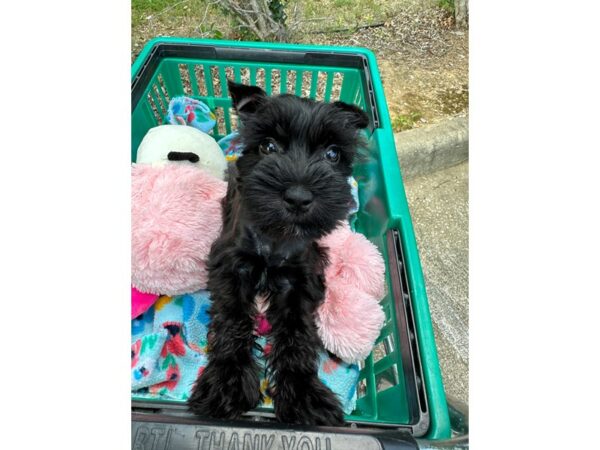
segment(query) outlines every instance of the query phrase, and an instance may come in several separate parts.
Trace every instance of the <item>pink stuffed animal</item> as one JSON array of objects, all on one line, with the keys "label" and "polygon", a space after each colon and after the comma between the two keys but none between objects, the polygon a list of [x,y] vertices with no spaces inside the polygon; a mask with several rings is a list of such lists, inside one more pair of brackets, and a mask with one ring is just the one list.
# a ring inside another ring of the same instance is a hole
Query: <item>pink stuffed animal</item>
[{"label": "pink stuffed animal", "polygon": [[221,210],[220,203],[226,192],[226,183],[207,172],[187,164],[169,164],[158,166],[147,164],[137,164],[132,166],[132,285],[141,292],[168,295],[177,295],[194,292],[206,287],[207,277],[206,262],[212,242],[218,237],[221,227]]},{"label": "pink stuffed animal", "polygon": [[318,310],[316,321],[319,335],[325,348],[349,363],[357,362],[366,358],[371,351],[384,323],[385,315],[379,303],[385,293],[384,277],[385,267],[383,259],[377,248],[362,234],[352,232],[347,224],[343,224],[321,240],[320,244],[329,249],[329,264],[325,271],[326,285],[325,300]]}]

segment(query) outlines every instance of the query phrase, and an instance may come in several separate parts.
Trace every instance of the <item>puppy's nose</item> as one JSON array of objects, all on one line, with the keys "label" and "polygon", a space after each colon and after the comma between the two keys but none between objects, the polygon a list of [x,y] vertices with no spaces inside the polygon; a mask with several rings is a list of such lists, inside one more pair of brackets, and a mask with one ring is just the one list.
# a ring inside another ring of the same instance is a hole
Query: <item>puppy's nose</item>
[{"label": "puppy's nose", "polygon": [[308,209],[313,200],[313,194],[307,189],[303,187],[298,185],[294,185],[286,190],[283,197],[287,207],[295,210],[304,211]]}]

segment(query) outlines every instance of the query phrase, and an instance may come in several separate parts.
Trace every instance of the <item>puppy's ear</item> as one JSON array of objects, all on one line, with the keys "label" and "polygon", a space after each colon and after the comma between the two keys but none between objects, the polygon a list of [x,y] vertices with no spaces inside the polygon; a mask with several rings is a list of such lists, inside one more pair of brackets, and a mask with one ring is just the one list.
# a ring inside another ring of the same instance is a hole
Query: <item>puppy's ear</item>
[{"label": "puppy's ear", "polygon": [[255,112],[257,108],[265,102],[267,98],[266,94],[260,87],[241,84],[236,83],[230,80],[227,81],[229,93],[231,97],[233,105],[242,120],[244,120],[244,117]]},{"label": "puppy's ear", "polygon": [[350,127],[358,129],[362,129],[366,128],[369,124],[369,118],[365,112],[357,106],[339,101],[332,103],[335,108],[342,111],[345,117],[346,123]]}]

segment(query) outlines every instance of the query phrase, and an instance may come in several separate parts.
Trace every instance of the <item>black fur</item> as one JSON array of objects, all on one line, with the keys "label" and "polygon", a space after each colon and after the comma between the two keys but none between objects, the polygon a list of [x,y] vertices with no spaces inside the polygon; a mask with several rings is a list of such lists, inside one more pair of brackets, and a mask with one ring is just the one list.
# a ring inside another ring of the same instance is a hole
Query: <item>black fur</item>
[{"label": "black fur", "polygon": [[366,113],[354,106],[339,102],[327,104],[287,95],[268,98],[261,89],[229,82],[228,87],[235,107],[242,121],[240,133],[244,148],[243,154],[229,172],[228,192],[223,204],[223,232],[213,245],[210,253],[208,287],[212,295],[211,320],[209,339],[209,363],[195,384],[189,403],[190,410],[200,416],[235,418],[258,405],[261,400],[259,389],[259,368],[251,353],[255,344],[253,332],[256,313],[255,297],[260,294],[268,299],[267,317],[273,327],[270,338],[273,345],[267,360],[272,373],[270,391],[278,420],[289,423],[327,425],[343,425],[343,414],[338,399],[318,378],[318,353],[321,348],[313,315],[324,297],[324,272],[327,262],[326,249],[319,247],[316,240],[334,229],[340,221],[345,220],[351,198],[347,177],[351,175],[353,161],[361,143],[358,130],[369,125]]}]

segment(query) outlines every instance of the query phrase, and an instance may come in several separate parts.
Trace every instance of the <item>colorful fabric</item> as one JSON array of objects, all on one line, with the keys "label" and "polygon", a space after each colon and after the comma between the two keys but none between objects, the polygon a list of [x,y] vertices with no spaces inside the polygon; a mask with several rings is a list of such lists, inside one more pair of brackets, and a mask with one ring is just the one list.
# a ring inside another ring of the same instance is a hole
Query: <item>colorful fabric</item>
[{"label": "colorful fabric", "polygon": [[227,135],[222,138],[217,142],[223,151],[228,162],[229,161],[235,161],[242,155],[243,147],[240,141],[238,132],[235,131]]},{"label": "colorful fabric", "polygon": [[206,349],[207,326],[210,320],[207,311],[210,304],[209,295],[205,290],[198,293],[174,297],[163,296],[145,313],[132,321],[132,391],[136,396],[177,400],[186,400],[201,368],[207,364]]},{"label": "colorful fabric", "polygon": [[[210,294],[206,291],[199,291],[195,293],[173,297],[163,296],[145,313],[132,321],[132,393],[135,397],[168,399],[184,401],[188,399],[194,382],[208,362],[206,352],[208,326],[210,322],[208,311],[210,304]],[[357,364],[348,364],[321,352],[319,364],[319,377],[339,398],[345,413],[350,414],[356,406],[356,385],[358,381],[359,370]],[[272,401],[267,395],[269,372],[266,366],[265,357],[269,353],[271,346],[268,340],[269,324],[263,314],[257,317],[256,340],[258,345],[254,352],[262,372],[261,381],[261,389],[265,397],[262,407],[272,407]]]},{"label": "colorful fabric", "polygon": [[[219,140],[218,143],[225,155],[227,161],[235,161],[240,157],[243,151],[243,146],[240,141],[238,132],[235,131]],[[347,180],[351,188],[352,199],[353,199],[349,206],[349,217],[359,211],[358,183],[354,177],[350,176]]]},{"label": "colorful fabric", "polygon": [[212,130],[216,123],[216,118],[214,114],[206,104],[198,100],[183,96],[171,98],[168,108],[167,119],[170,124],[177,125],[184,125],[191,126],[198,129],[203,132],[208,133]]}]

